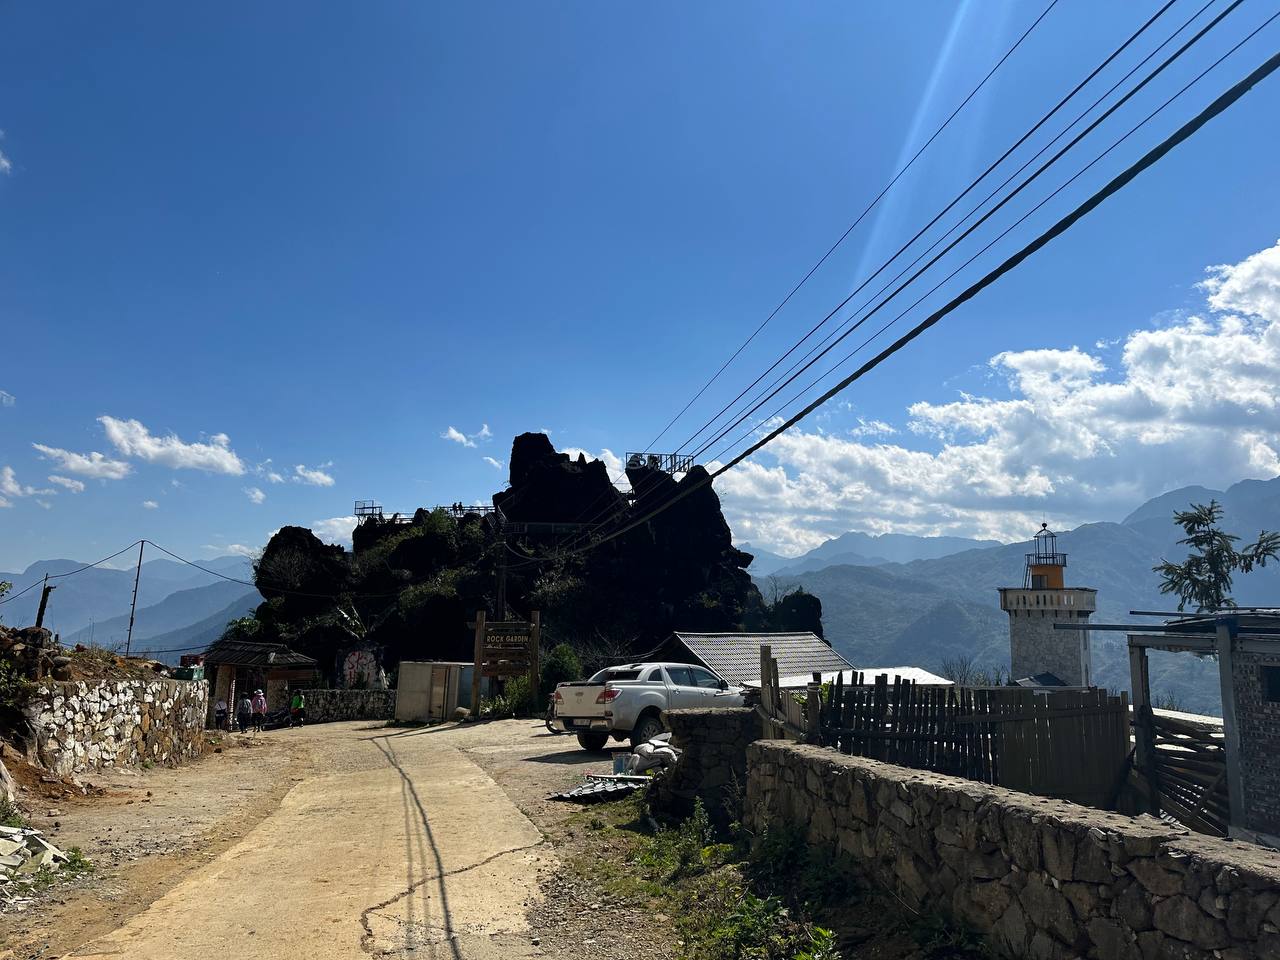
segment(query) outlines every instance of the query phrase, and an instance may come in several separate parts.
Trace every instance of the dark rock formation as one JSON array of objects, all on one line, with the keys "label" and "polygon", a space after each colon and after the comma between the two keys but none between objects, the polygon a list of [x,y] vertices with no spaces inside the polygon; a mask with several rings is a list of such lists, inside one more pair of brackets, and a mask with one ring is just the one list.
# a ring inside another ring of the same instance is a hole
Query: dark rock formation
[{"label": "dark rock formation", "polygon": [[[316,658],[328,672],[344,652],[358,646],[379,651],[389,671],[402,659],[471,659],[472,635],[467,625],[479,608],[495,617],[498,565],[505,564],[508,614],[521,619],[540,609],[546,641],[568,643],[591,658],[614,659],[649,650],[674,630],[715,631],[784,629],[821,631],[821,607],[816,599],[800,593],[766,605],[745,569],[752,557],[735,548],[717,496],[702,467],[694,467],[680,480],[643,466],[626,472],[638,499],[633,503],[614,486],[604,464],[558,453],[543,433],[526,433],[516,437],[510,455],[510,488],[493,496],[500,516],[456,516],[448,510],[417,510],[410,523],[368,517],[354,530],[352,554],[325,544],[302,527],[283,527],[270,541],[256,570],[257,585],[267,600],[254,615],[263,639],[275,639]],[[602,541],[639,519],[644,521],[621,535]],[[650,519],[645,516],[665,503],[671,505]]]}]

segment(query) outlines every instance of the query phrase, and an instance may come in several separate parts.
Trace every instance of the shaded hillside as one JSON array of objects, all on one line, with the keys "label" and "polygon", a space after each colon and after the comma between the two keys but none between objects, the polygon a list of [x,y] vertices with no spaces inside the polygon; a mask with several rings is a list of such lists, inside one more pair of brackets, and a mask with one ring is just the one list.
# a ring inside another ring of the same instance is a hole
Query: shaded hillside
[{"label": "shaded hillside", "polygon": [[[51,595],[45,625],[65,639],[94,623],[100,628],[104,622],[121,617],[127,618],[132,598],[135,570],[95,567],[55,581],[57,589]],[[144,561],[138,591],[138,610],[155,606],[177,592],[226,582],[188,565],[165,559]],[[33,563],[20,573],[0,573],[0,579],[14,583],[14,594],[41,581],[46,574],[57,575],[80,569],[86,564],[77,560],[55,559]],[[6,625],[19,626],[35,623],[41,590],[35,585],[28,593],[0,606],[0,616]],[[247,580],[252,572],[249,562],[242,557],[223,557],[202,563],[212,571]],[[212,608],[206,605],[193,609],[186,619],[169,624],[165,629],[189,623],[208,615]],[[128,561],[127,554],[113,562]],[[251,589],[239,584],[241,591]]]},{"label": "shaded hillside", "polygon": [[184,652],[198,652],[217,640],[231,622],[251,615],[261,602],[261,596],[255,591],[249,591],[214,613],[198,621],[168,632],[154,635],[134,644],[134,654],[146,655],[153,651],[161,651],[155,657],[167,663],[177,664]]},{"label": "shaded hillside", "polygon": [[[239,583],[219,580],[207,585],[175,591],[156,604],[137,609],[133,632],[134,645],[153,637],[187,628],[232,605],[244,611],[252,610],[263,599],[255,589]],[[127,633],[129,617],[127,613],[103,621],[61,638],[64,644],[88,644],[92,641],[101,646],[112,646],[123,641]]]},{"label": "shaded hillside", "polygon": [[[699,466],[680,479],[643,467],[628,470],[629,481],[641,496],[632,503],[614,486],[603,463],[558,453],[543,433],[517,436],[510,457],[510,487],[492,498],[503,516],[418,510],[407,524],[371,517],[354,530],[352,552],[324,544],[305,529],[287,526],[271,537],[254,576],[265,600],[252,623],[235,629],[284,642],[316,658],[330,673],[349,649],[375,649],[389,668],[407,658],[470,659],[474,645],[470,622],[479,608],[495,617],[498,568],[505,565],[507,605],[515,617],[540,609],[546,638],[619,658],[653,647],[673,630],[724,631],[746,628],[822,630],[820,605],[810,597],[790,597],[775,605],[766,604],[745,570],[752,557],[733,547],[718,497]],[[643,524],[606,540],[661,504],[673,504]],[[583,529],[572,524],[594,520],[597,526]],[[599,544],[583,551],[595,535]]]},{"label": "shaded hillside", "polygon": [[[801,586],[821,599],[829,640],[854,663],[885,665],[913,664],[937,671],[946,657],[972,656],[979,665],[1008,665],[1008,622],[999,606],[998,587],[1022,585],[1028,543],[1017,543],[906,563],[863,567],[838,565],[791,575],[785,569],[776,576],[783,586]],[[1159,592],[1159,577],[1150,569],[1162,558],[1182,558],[1187,550],[1175,544],[1182,532],[1172,523],[1172,511],[1217,497],[1226,507],[1224,528],[1250,541],[1263,529],[1280,529],[1280,480],[1243,481],[1223,491],[1187,487],[1155,498],[1133,512],[1125,523],[1092,523],[1058,534],[1058,549],[1068,554],[1067,585],[1098,589],[1096,623],[1135,622],[1129,610],[1175,611],[1177,600]],[[1187,655],[1157,654],[1151,658],[1152,692],[1174,696],[1185,709],[1213,714],[1221,712],[1216,663]],[[1093,633],[1094,678],[1103,686],[1127,690],[1130,676],[1124,633]],[[1274,565],[1236,578],[1233,596],[1242,605],[1280,603],[1280,570]]]}]

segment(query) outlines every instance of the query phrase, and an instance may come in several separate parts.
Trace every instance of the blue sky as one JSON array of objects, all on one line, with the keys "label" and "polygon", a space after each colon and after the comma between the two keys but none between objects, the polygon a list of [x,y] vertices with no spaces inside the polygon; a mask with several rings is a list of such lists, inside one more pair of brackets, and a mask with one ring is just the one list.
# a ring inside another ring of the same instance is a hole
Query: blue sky
[{"label": "blue sky", "polygon": [[[145,536],[194,558],[260,545],[282,523],[301,523],[339,534],[354,499],[374,497],[393,509],[488,498],[501,484],[512,435],[546,428],[557,445],[601,454],[643,447],[777,302],[1043,7],[994,1],[962,4],[456,4],[8,5],[0,41],[0,469],[0,570],[54,555],[91,559]],[[1248,291],[1271,288],[1280,196],[1274,165],[1280,80],[1273,78],[1084,223],[801,427],[789,446],[721,484],[736,535],[791,553],[849,528],[1016,536],[1029,517],[1116,519],[1137,501],[1175,484],[1274,474],[1273,386],[1207,423],[1194,400],[1143,422],[1046,446],[1020,445],[1072,406],[1089,423],[1099,386],[1152,390],[1126,356],[1168,357],[1169,343],[1130,339],[1150,332],[1212,350],[1238,335],[1265,350],[1273,314]],[[1063,0],[876,211],[659,447],[675,447],[1118,44],[1158,6]],[[1269,55],[1280,38],[1275,24],[1032,222],[1043,226]],[[1088,150],[1087,159],[1270,13],[1247,2]],[[1239,265],[1218,308],[1198,284],[1215,264]],[[1161,39],[1201,4],[1179,3],[1151,33]],[[1242,415],[1238,456],[1212,447]],[[1000,411],[999,436],[973,415]]]}]

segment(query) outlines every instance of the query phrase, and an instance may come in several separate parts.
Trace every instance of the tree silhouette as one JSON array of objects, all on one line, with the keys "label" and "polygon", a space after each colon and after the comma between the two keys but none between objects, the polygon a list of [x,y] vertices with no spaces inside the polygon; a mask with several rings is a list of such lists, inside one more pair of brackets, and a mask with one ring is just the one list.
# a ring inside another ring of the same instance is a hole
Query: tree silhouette
[{"label": "tree silhouette", "polygon": [[1174,512],[1174,522],[1187,533],[1177,544],[1190,547],[1191,551],[1186,560],[1177,564],[1165,560],[1151,569],[1162,576],[1161,593],[1176,593],[1181,598],[1177,609],[1182,612],[1188,603],[1194,603],[1198,612],[1236,606],[1230,595],[1235,572],[1248,573],[1255,567],[1265,567],[1267,560],[1280,557],[1280,533],[1261,531],[1257,541],[1237,550],[1235,544],[1241,538],[1219,529],[1218,524],[1223,514],[1223,508],[1215,499],[1207,505],[1192,503],[1189,510]]}]

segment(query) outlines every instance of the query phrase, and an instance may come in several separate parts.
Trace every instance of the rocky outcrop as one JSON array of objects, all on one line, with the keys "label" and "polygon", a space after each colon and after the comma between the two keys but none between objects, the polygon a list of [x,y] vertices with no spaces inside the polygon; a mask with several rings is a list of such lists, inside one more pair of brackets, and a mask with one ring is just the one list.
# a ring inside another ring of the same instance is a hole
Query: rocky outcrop
[{"label": "rocky outcrop", "polygon": [[[266,600],[255,613],[252,638],[285,644],[316,659],[327,676],[337,684],[343,655],[357,645],[381,650],[386,671],[405,659],[470,660],[474,642],[467,624],[480,608],[495,616],[498,566],[506,566],[506,595],[510,616],[541,610],[544,635],[610,662],[653,648],[673,631],[810,630],[821,634],[821,607],[815,598],[796,593],[773,606],[766,604],[746,571],[751,556],[735,548],[717,496],[702,467],[694,466],[681,480],[644,466],[627,470],[636,499],[633,504],[614,485],[604,463],[557,452],[545,433],[524,433],[514,439],[509,461],[510,486],[492,497],[501,517],[419,509],[408,522],[369,517],[354,530],[352,554],[325,544],[304,528],[286,527],[273,536],[256,568],[256,583]],[[645,522],[587,551],[570,550],[638,521]],[[667,503],[671,506],[648,520],[645,515]]]},{"label": "rocky outcrop", "polygon": [[828,748],[760,740],[749,746],[745,826],[757,834],[769,829],[799,829],[811,844],[845,858],[867,883],[889,890],[913,909],[943,913],[985,934],[997,955],[1011,958],[1149,960],[1172,958],[1259,960],[1280,956],[1280,853],[1266,848],[1201,836],[1147,816],[1134,818],[959,779],[840,754]]},{"label": "rocky outcrop", "polygon": [[204,681],[157,680],[131,680],[88,682],[44,681],[36,688],[25,710],[33,731],[35,751],[40,762],[59,775],[104,767],[142,763],[173,763],[199,755],[203,750],[208,687]]}]

